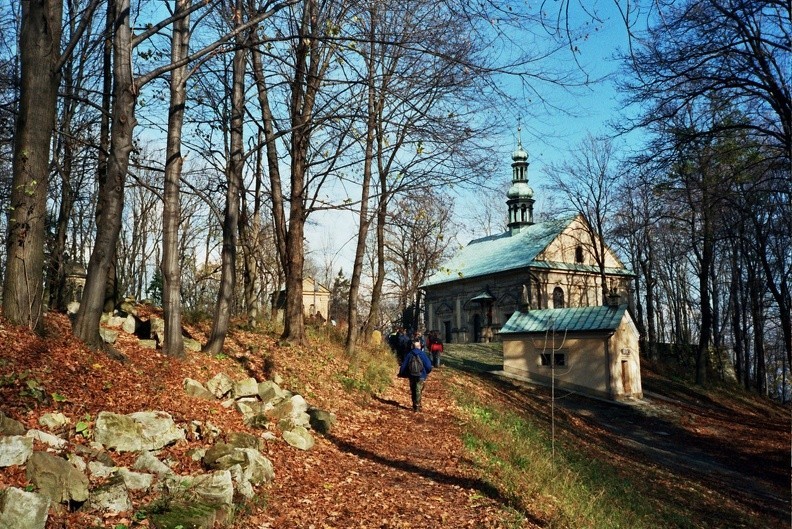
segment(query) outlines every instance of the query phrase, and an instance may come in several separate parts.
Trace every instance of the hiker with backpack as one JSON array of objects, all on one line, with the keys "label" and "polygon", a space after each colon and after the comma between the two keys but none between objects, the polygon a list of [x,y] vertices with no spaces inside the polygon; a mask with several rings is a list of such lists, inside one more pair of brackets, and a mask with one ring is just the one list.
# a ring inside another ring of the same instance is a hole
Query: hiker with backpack
[{"label": "hiker with backpack", "polygon": [[422,345],[420,339],[413,340],[413,348],[405,357],[400,367],[398,377],[409,379],[413,411],[417,412],[422,410],[421,402],[422,392],[424,384],[428,375],[432,370],[432,364],[428,356],[421,348]]}]

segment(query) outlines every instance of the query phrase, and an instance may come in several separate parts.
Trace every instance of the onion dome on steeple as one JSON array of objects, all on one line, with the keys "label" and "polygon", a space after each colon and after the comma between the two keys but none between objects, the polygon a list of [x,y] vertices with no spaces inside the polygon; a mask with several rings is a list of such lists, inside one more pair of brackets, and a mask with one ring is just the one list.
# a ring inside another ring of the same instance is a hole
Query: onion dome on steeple
[{"label": "onion dome on steeple", "polygon": [[518,126],[518,134],[517,147],[512,155],[513,167],[512,185],[507,193],[507,203],[509,214],[509,221],[508,226],[513,234],[519,232],[521,228],[533,225],[533,190],[528,184],[527,170],[529,165],[528,160],[528,154],[523,148],[521,141],[521,127]]}]

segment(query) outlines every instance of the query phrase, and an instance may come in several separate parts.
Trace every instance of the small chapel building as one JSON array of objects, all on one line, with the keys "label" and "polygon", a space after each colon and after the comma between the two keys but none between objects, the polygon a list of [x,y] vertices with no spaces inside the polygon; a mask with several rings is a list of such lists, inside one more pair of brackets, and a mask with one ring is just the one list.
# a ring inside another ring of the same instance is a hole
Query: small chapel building
[{"label": "small chapel building", "polygon": [[[582,215],[536,223],[533,218],[534,193],[528,182],[528,156],[519,139],[517,148],[512,155],[512,185],[507,193],[508,225],[504,233],[473,240],[439,268],[421,287],[424,294],[424,322],[427,329],[436,331],[446,343],[474,343],[498,340],[504,342],[504,371],[542,381],[547,379],[547,367],[554,369],[551,358],[577,363],[578,370],[568,364],[558,372],[572,373],[584,381],[582,387],[577,380],[570,382],[570,388],[582,388],[588,376],[580,367],[594,363],[599,364],[595,393],[612,398],[641,395],[640,368],[638,361],[638,334],[628,308],[633,275],[591,229]],[[536,345],[538,336],[557,330],[564,333],[574,345],[574,351],[555,353]],[[593,328],[585,323],[592,317],[599,323]],[[557,322],[567,322],[564,329],[558,328]],[[604,275],[600,270],[599,262],[604,262]]]}]

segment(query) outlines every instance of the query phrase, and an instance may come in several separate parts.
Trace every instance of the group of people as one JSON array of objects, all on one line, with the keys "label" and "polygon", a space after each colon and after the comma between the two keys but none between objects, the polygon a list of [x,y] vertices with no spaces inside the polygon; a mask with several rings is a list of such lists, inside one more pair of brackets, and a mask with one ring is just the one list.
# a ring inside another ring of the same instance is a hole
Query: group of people
[{"label": "group of people", "polygon": [[412,405],[413,411],[418,412],[423,409],[421,404],[423,387],[429,373],[436,367],[440,366],[440,356],[443,351],[443,344],[436,331],[429,334],[426,340],[423,334],[417,331],[411,334],[403,326],[389,336],[389,344],[395,355],[400,368],[398,374],[399,378],[409,378]]}]

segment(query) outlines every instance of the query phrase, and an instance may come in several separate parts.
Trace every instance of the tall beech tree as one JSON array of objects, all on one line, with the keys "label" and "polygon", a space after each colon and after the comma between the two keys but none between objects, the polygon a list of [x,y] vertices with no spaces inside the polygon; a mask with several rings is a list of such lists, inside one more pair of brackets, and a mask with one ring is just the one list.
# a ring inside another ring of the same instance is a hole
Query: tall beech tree
[{"label": "tall beech tree", "polygon": [[20,97],[14,137],[13,173],[8,233],[6,241],[7,261],[3,287],[3,302],[4,316],[13,323],[27,326],[38,331],[43,330],[42,311],[44,276],[44,257],[46,206],[49,182],[50,142],[55,124],[58,92],[62,68],[79,41],[99,1],[94,0],[84,12],[80,24],[73,33],[63,52],[61,47],[63,0],[30,0],[22,3],[22,21],[19,45],[21,69]]}]

